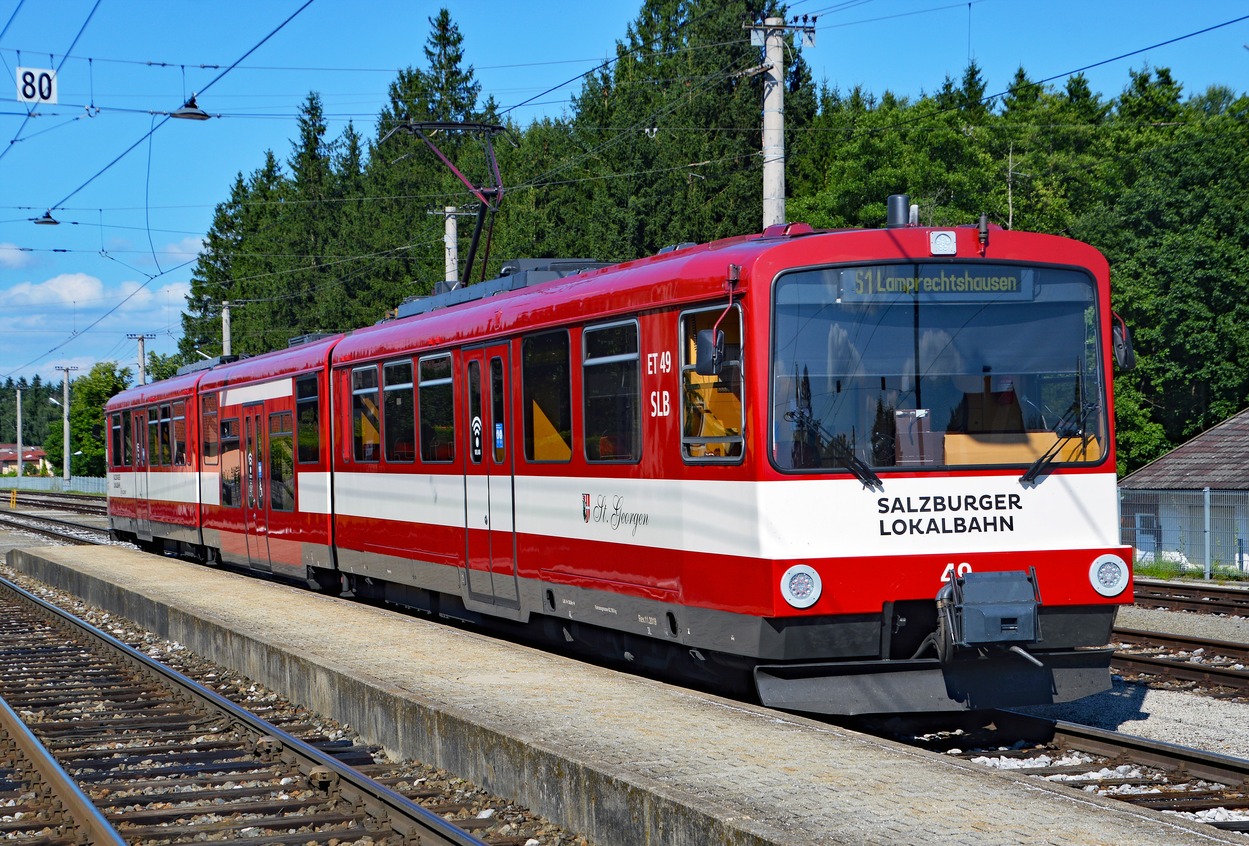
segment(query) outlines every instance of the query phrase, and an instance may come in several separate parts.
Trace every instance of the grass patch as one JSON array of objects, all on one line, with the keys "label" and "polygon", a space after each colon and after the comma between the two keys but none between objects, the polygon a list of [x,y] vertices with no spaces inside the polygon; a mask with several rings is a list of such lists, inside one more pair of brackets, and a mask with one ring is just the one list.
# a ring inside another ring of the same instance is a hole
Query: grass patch
[{"label": "grass patch", "polygon": [[[1204,566],[1172,561],[1137,561],[1133,567],[1134,576],[1151,579],[1177,579],[1204,580]],[[1211,581],[1242,582],[1249,581],[1249,574],[1233,565],[1215,563],[1211,566]]]}]

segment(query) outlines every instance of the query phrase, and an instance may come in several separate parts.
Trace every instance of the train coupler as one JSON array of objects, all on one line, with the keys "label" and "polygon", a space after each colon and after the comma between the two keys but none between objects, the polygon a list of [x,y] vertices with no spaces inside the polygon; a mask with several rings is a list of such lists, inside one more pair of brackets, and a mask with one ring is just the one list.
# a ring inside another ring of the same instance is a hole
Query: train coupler
[{"label": "train coupler", "polygon": [[973,572],[953,577],[937,594],[938,619],[935,643],[942,664],[955,660],[958,650],[1001,648],[1018,654],[1032,663],[1038,663],[1037,659],[1024,649],[1023,645],[1041,642],[1039,611],[1040,597],[1035,569],[1027,571]]}]

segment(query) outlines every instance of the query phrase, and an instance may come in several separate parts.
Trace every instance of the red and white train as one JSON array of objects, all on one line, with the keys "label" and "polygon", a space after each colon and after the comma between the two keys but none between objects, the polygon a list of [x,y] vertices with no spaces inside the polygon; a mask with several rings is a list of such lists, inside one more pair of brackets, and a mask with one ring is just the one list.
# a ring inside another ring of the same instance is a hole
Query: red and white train
[{"label": "red and white train", "polygon": [[1114,340],[1127,341],[1110,311],[1108,263],[1093,247],[1063,238],[980,226],[933,228],[906,223],[905,198],[891,198],[891,224],[880,230],[818,232],[796,223],[614,266],[529,262],[497,280],[405,304],[395,320],[254,357],[218,362],[118,394],[108,404],[111,525],[116,536],[149,548],[238,565],[443,616],[505,625],[617,659],[673,667],[692,678],[748,680],[763,703],[789,710],[836,714],[970,709],[1071,700],[1109,687],[1109,637],[1117,606],[1131,602],[1130,549],[1119,543],[1111,386]]}]

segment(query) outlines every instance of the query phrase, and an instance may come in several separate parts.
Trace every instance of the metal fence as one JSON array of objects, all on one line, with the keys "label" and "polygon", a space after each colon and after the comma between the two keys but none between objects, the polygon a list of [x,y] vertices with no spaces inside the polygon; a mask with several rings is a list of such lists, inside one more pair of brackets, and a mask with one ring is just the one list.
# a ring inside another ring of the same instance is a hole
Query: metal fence
[{"label": "metal fence", "polygon": [[1120,490],[1121,542],[1134,546],[1137,562],[1170,562],[1184,570],[1203,571],[1207,577],[1214,571],[1222,569],[1246,570],[1246,539],[1249,535],[1249,492],[1233,491],[1215,491],[1207,488],[1199,491]]},{"label": "metal fence", "polygon": [[68,492],[98,494],[105,494],[107,479],[102,477],[90,477],[72,476],[67,486],[63,477],[33,476],[2,476],[0,480],[0,490],[21,490],[45,492]]}]

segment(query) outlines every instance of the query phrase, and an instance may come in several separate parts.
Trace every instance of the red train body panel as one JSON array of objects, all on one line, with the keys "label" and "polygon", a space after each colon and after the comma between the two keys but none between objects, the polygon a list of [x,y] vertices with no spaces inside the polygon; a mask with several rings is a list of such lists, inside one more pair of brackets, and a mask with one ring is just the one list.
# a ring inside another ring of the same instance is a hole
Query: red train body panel
[{"label": "red train body panel", "polygon": [[[799,224],[576,274],[531,264],[499,280],[410,305],[399,319],[124,392],[110,403],[113,526],[120,537],[301,579],[449,616],[523,623],[537,632],[652,661],[750,673],[763,702],[794,710],[841,713],[990,707],[1076,698],[1109,685],[1107,642],[1116,606],[1131,601],[1129,552],[1119,544],[1110,388],[1108,267],[1095,249],[1063,238],[969,227],[816,233]],[[150,467],[126,447],[122,422],[157,417],[180,401],[195,412],[186,430],[192,461]],[[195,502],[166,502],[151,479],[180,474],[194,478]]]}]

